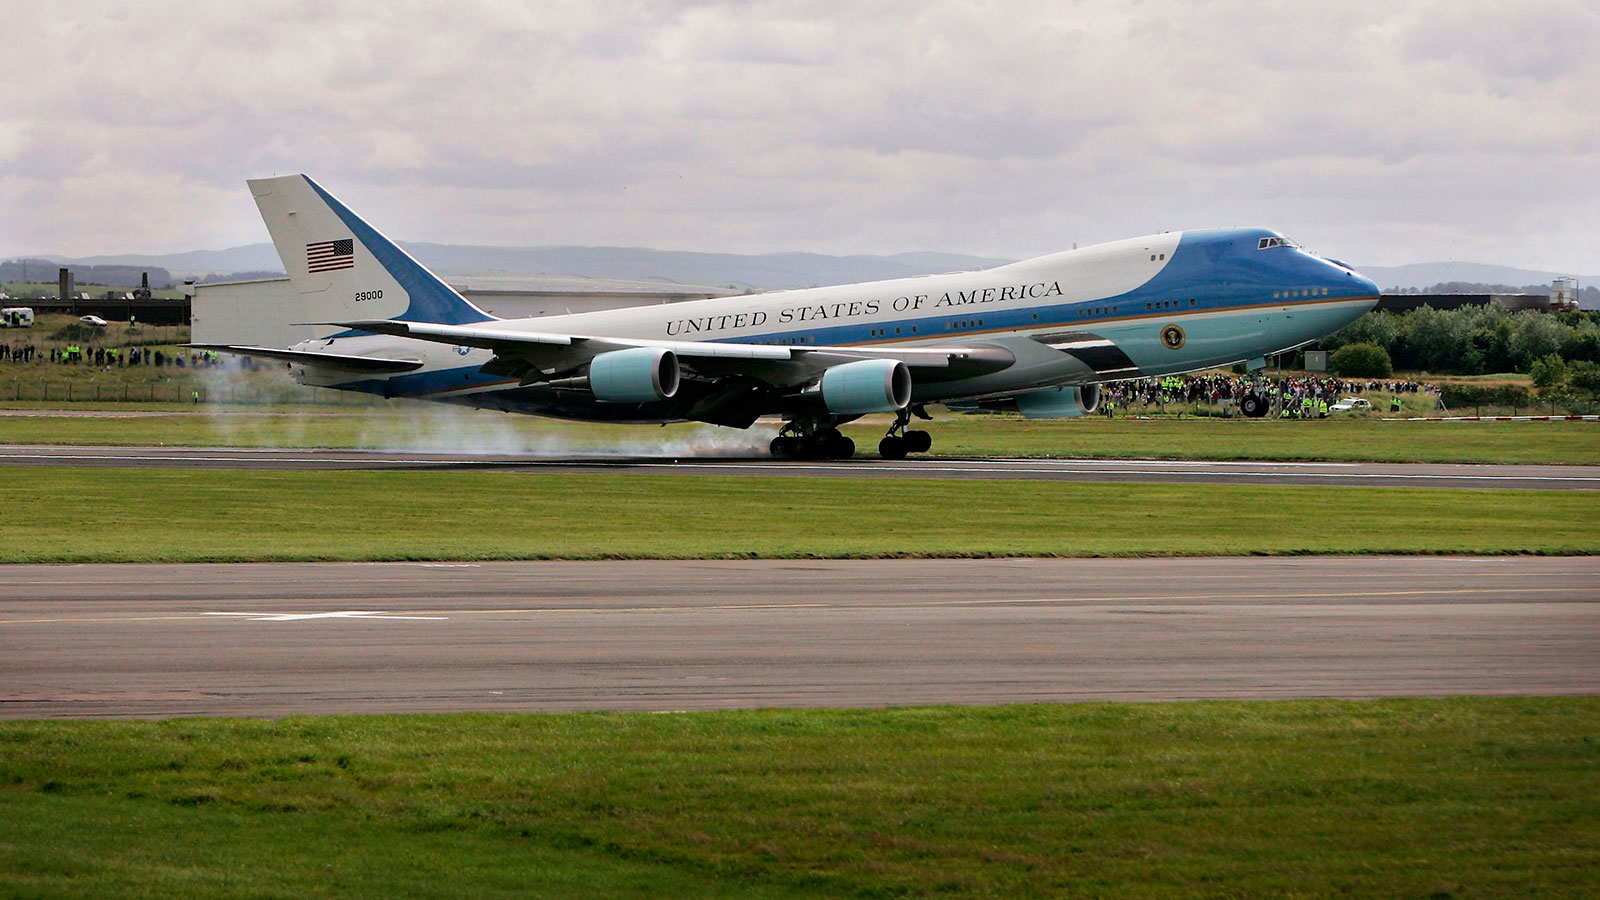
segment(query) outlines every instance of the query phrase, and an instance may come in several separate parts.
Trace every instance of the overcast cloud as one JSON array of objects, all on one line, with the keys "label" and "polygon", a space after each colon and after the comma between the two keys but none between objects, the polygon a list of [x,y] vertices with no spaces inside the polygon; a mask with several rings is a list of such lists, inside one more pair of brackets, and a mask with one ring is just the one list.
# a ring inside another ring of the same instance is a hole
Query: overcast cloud
[{"label": "overcast cloud", "polygon": [[509,245],[606,244],[707,251],[873,253],[934,249],[1014,258],[1154,231],[1233,224],[1269,224],[1328,254],[1374,266],[1454,259],[1581,273],[1600,273],[1600,4],[1578,0],[1483,2],[962,2],[864,3],[384,2],[1,2],[10,52],[0,98],[0,256],[214,249],[267,240],[243,179],[304,171],[391,235],[405,240]]}]

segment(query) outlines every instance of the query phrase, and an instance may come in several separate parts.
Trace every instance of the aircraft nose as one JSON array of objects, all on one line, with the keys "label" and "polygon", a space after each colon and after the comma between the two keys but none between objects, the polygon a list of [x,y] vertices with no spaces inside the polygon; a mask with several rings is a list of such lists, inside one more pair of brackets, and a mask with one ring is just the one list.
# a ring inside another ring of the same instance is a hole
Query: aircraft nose
[{"label": "aircraft nose", "polygon": [[1381,294],[1381,290],[1373,279],[1369,278],[1342,261],[1326,258],[1322,261],[1326,263],[1336,272],[1329,272],[1330,280],[1339,292],[1351,296],[1376,296]]},{"label": "aircraft nose", "polygon": [[1354,270],[1350,270],[1354,280],[1357,285],[1357,290],[1359,294],[1376,296],[1380,294],[1381,290],[1374,280]]}]

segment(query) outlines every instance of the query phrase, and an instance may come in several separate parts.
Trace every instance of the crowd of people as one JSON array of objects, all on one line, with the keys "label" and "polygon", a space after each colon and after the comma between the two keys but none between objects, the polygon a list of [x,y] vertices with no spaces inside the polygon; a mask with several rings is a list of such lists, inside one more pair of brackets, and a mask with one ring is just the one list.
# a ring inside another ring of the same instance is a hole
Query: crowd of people
[{"label": "crowd of people", "polygon": [[175,352],[136,347],[84,347],[77,344],[49,347],[47,351],[29,344],[19,345],[0,343],[0,362],[22,363],[45,362],[62,365],[81,365],[108,368],[139,366],[190,368],[225,368],[231,365],[249,368],[249,358],[230,359],[213,351]]},{"label": "crowd of people", "polygon": [[1437,387],[1407,380],[1352,380],[1326,376],[1268,377],[1263,374],[1243,375],[1202,374],[1186,376],[1169,376],[1108,383],[1102,389],[1101,413],[1110,416],[1137,403],[1144,412],[1152,406],[1183,405],[1206,405],[1220,407],[1236,403],[1252,393],[1267,401],[1276,415],[1292,418],[1327,416],[1330,406],[1342,397],[1381,392],[1400,394],[1437,393]]}]

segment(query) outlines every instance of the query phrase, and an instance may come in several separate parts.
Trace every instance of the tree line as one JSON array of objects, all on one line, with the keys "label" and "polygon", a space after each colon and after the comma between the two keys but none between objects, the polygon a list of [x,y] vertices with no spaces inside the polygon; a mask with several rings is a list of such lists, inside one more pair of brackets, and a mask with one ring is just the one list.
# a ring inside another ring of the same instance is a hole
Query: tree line
[{"label": "tree line", "polygon": [[1444,374],[1474,375],[1496,373],[1531,373],[1536,362],[1554,356],[1567,365],[1580,362],[1600,363],[1600,311],[1575,311],[1552,313],[1528,310],[1511,313],[1498,303],[1439,311],[1428,307],[1399,313],[1386,311],[1372,312],[1319,342],[1319,349],[1334,351],[1351,344],[1372,344],[1386,351],[1395,369]]}]

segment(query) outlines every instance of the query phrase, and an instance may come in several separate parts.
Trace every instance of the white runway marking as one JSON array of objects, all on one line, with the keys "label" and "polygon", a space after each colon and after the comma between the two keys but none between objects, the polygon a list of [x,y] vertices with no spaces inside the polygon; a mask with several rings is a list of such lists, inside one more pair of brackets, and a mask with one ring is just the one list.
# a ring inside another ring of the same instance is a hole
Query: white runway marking
[{"label": "white runway marking", "polygon": [[392,615],[382,611],[339,611],[320,613],[290,613],[208,612],[203,614],[209,616],[218,616],[241,617],[251,621],[271,621],[276,622],[321,619],[355,619],[436,620],[447,620],[447,616],[412,616]]}]

